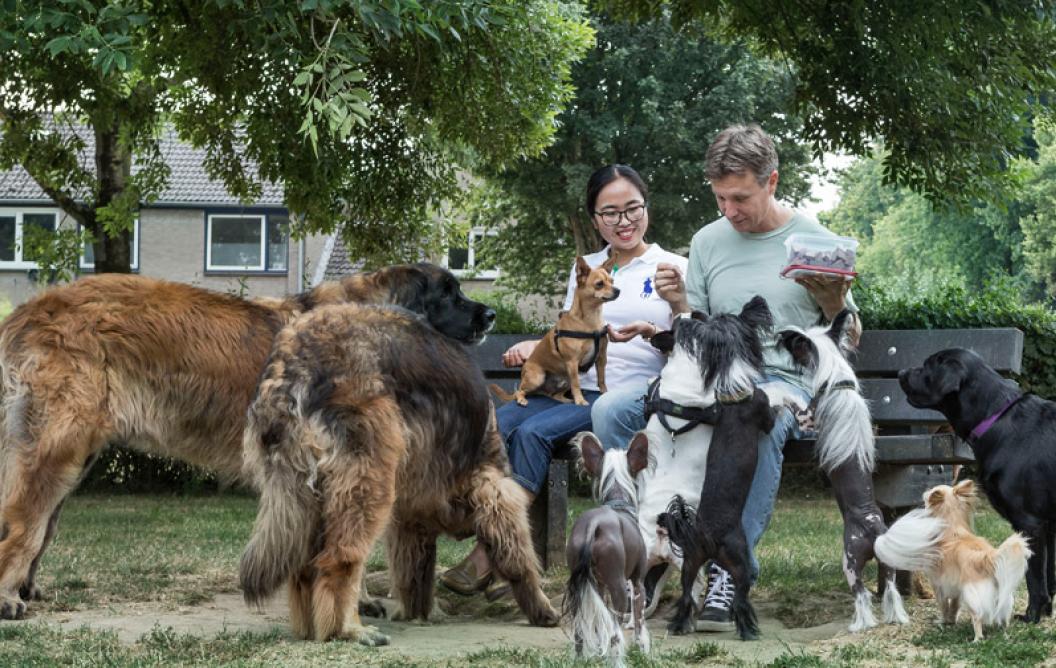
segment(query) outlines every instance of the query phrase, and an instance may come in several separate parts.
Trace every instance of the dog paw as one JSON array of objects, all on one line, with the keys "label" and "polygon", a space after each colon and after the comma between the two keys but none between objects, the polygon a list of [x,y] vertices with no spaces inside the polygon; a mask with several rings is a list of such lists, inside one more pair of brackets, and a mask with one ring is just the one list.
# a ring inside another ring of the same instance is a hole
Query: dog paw
[{"label": "dog paw", "polygon": [[560,617],[550,605],[546,602],[545,606],[540,606],[539,610],[530,616],[530,622],[533,626],[544,627],[556,627],[560,621]]},{"label": "dog paw", "polygon": [[358,605],[359,615],[377,618],[385,618],[387,613],[385,607],[378,599],[367,601],[360,601]]},{"label": "dog paw", "polygon": [[23,619],[27,606],[18,596],[0,596],[0,619],[14,620]]},{"label": "dog paw", "polygon": [[19,591],[20,598],[24,601],[39,601],[43,600],[43,595],[41,589],[34,583],[29,583],[22,586]]},{"label": "dog paw", "polygon": [[390,644],[390,638],[379,631],[376,627],[370,626],[358,626],[347,630],[341,635],[344,639],[357,642],[362,645],[370,647],[384,646]]},{"label": "dog paw", "polygon": [[694,633],[696,629],[695,621],[693,620],[692,615],[688,615],[685,619],[679,620],[677,619],[670,622],[667,627],[669,632],[674,635],[684,635]]}]

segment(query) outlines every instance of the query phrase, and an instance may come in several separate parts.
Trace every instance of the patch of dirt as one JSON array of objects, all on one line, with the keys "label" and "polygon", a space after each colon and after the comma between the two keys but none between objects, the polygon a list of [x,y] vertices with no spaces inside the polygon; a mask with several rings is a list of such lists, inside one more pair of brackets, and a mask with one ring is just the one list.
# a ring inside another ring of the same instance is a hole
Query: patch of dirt
[{"label": "patch of dirt", "polygon": [[[437,609],[430,623],[407,623],[365,619],[391,638],[392,644],[377,651],[425,659],[451,657],[503,646],[556,650],[569,649],[570,641],[561,628],[543,629],[528,625],[510,597],[488,605],[483,596],[462,597],[438,590]],[[67,612],[42,612],[21,623],[45,622],[69,630],[84,627],[115,632],[122,642],[133,643],[156,627],[171,628],[178,633],[211,638],[222,631],[268,633],[277,629],[288,635],[286,602],[284,596],[275,597],[261,612],[248,608],[239,594],[223,593],[204,604],[173,607],[171,603],[120,603],[101,609]],[[771,606],[758,606],[761,638],[758,642],[741,642],[734,633],[698,633],[687,636],[670,636],[666,634],[667,612],[663,608],[648,622],[655,650],[689,647],[702,640],[714,642],[736,658],[766,663],[787,652],[805,649],[810,644],[846,633],[846,620],[809,628],[788,629],[778,621]],[[385,590],[383,574],[374,574],[368,578],[368,591]],[[396,603],[390,599],[380,599],[391,616]]]}]

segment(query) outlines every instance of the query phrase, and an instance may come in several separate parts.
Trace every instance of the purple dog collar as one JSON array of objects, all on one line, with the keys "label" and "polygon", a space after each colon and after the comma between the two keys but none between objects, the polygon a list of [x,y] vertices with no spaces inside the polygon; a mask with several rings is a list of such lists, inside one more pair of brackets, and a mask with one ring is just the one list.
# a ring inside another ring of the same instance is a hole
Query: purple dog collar
[{"label": "purple dog collar", "polygon": [[1014,404],[1021,400],[1026,395],[1019,395],[1008,402],[995,413],[981,422],[973,429],[969,435],[968,440],[973,443],[983,436]]}]

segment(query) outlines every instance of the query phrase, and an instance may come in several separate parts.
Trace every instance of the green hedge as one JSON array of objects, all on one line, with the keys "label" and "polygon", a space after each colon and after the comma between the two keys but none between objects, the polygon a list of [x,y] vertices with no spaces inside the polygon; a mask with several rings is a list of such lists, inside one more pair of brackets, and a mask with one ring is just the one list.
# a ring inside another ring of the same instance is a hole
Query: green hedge
[{"label": "green hedge", "polygon": [[969,290],[962,286],[946,284],[924,294],[910,296],[893,294],[882,286],[861,280],[854,290],[856,302],[861,309],[864,329],[941,329],[1015,327],[1024,333],[1023,371],[1016,379],[1024,389],[1047,398],[1056,398],[1056,312],[1041,305],[1023,303],[1018,287],[1012,281],[998,281],[980,290]]},{"label": "green hedge", "polygon": [[112,446],[102,454],[80,486],[81,491],[94,492],[161,493],[206,493],[226,490],[231,484],[210,473],[179,461],[143,453],[122,447]]}]

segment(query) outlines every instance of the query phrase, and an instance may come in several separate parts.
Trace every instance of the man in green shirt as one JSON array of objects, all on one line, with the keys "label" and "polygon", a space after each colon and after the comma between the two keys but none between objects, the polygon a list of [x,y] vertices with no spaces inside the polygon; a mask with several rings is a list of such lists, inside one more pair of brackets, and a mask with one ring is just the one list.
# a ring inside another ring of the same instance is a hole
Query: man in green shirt
[{"label": "man in green shirt", "polygon": [[[673,313],[687,313],[695,309],[711,313],[736,313],[755,295],[763,295],[774,315],[774,332],[791,327],[804,329],[829,321],[844,308],[855,310],[848,288],[848,281],[815,277],[787,280],[778,275],[787,258],[784,242],[793,232],[834,236],[814,220],[776,201],[775,194],[779,178],[777,153],[771,138],[757,125],[735,125],[719,133],[707,152],[707,176],[723,217],[701,228],[692,239],[687,277],[672,265],[659,264],[654,282],[657,293],[671,304]],[[783,411],[773,431],[760,441],[759,460],[742,519],[750,548],[754,547],[769,522],[780,481],[784,442],[803,435],[790,411]],[[602,442],[629,442],[631,434],[645,427],[643,398],[615,392],[602,395],[592,408],[592,421]],[[777,347],[773,338],[765,344],[763,384],[781,384],[788,393],[800,397],[804,405],[810,402],[809,384],[786,351]],[[729,575],[713,564],[704,609],[698,622],[698,630],[726,630],[734,628],[729,609],[734,590]],[[758,575],[758,563],[751,549],[753,581]],[[857,340],[861,324],[856,320],[852,337]]]}]

